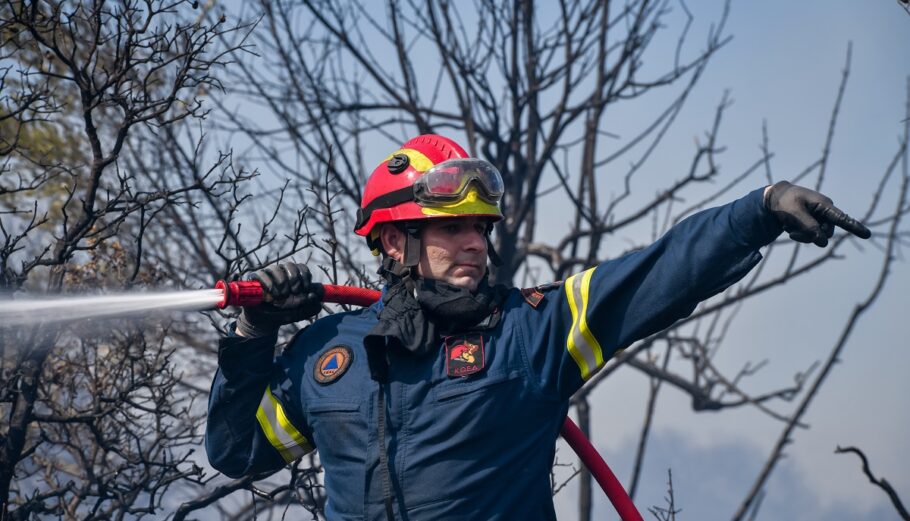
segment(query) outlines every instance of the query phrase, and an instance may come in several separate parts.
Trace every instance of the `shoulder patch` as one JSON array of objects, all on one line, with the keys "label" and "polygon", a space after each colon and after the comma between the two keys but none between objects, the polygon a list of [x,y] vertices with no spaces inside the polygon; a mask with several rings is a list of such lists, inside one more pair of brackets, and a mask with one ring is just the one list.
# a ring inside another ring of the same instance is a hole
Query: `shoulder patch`
[{"label": "shoulder patch", "polygon": [[525,288],[520,290],[520,292],[527,303],[534,308],[536,308],[544,298],[544,294],[536,288]]},{"label": "shoulder patch", "polygon": [[562,284],[562,280],[550,283],[541,285],[531,288],[525,288],[520,290],[520,292],[527,303],[536,309],[545,296],[543,292],[560,287]]},{"label": "shoulder patch", "polygon": [[554,289],[560,288],[563,284],[563,280],[558,280],[560,281],[556,281],[536,286],[536,289],[542,292],[548,291]]},{"label": "shoulder patch", "polygon": [[316,362],[314,369],[314,377],[317,382],[321,384],[329,384],[340,378],[346,371],[349,367],[353,358],[352,350],[348,347],[343,345],[339,345],[331,348],[322,354]]}]

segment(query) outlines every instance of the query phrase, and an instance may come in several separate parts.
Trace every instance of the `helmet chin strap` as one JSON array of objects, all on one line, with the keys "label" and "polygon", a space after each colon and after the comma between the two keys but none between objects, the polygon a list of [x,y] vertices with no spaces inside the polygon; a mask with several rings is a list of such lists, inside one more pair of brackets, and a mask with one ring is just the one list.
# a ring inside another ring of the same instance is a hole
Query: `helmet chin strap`
[{"label": "helmet chin strap", "polygon": [[378,272],[387,282],[392,282],[389,275],[399,278],[405,285],[410,293],[415,293],[415,282],[418,277],[417,267],[419,263],[421,251],[420,228],[420,224],[416,223],[408,223],[404,225],[404,233],[405,241],[402,249],[403,253],[401,261],[391,256],[385,257]]},{"label": "helmet chin strap", "polygon": [[421,248],[420,232],[421,226],[414,222],[405,224],[405,233],[404,256],[402,264],[413,271],[418,265],[420,260]]}]

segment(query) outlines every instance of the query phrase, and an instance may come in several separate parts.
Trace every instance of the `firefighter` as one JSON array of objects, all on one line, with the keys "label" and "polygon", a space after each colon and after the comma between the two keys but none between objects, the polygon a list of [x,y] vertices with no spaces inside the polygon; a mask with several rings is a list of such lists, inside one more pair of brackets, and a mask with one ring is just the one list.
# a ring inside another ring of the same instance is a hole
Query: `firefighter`
[{"label": "firefighter", "polygon": [[251,274],[263,285],[267,305],[242,310],[233,334],[219,342],[219,366],[211,391],[206,436],[207,455],[214,467],[232,478],[279,469],[317,448],[325,473],[328,520],[555,519],[549,479],[557,435],[568,411],[570,397],[618,351],[690,314],[697,304],[738,281],[762,259],[759,250],[786,229],[794,240],[825,246],[836,225],[865,239],[871,232],[832,205],[830,199],[814,191],[782,182],[756,190],[737,201],[690,216],[649,247],[574,274],[563,282],[522,290],[489,284],[486,260],[498,261],[489,238],[494,223],[502,218],[499,204],[505,190],[498,170],[443,136],[425,135],[412,139],[380,163],[367,181],[355,230],[383,260],[379,271],[385,282],[382,299],[370,308],[324,316],[299,332],[277,358],[272,355],[280,326],[314,317],[320,309],[321,292],[305,266],[286,261]]}]

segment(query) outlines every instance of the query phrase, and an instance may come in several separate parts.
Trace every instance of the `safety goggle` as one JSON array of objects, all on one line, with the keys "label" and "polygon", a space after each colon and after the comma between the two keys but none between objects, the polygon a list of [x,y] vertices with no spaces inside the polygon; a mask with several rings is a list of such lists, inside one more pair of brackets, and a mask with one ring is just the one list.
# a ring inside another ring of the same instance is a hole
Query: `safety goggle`
[{"label": "safety goggle", "polygon": [[497,204],[503,196],[504,190],[504,183],[498,170],[488,162],[478,159],[451,159],[433,166],[417,179],[413,187],[415,200],[421,205],[430,206],[457,202],[464,198],[471,186],[476,186],[479,197],[492,204]]}]

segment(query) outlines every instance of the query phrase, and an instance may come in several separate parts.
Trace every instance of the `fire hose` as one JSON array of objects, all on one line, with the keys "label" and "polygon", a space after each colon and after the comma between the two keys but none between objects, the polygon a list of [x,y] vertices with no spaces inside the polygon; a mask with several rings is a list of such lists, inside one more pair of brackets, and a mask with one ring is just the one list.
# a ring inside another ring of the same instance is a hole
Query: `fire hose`
[{"label": "fire hose", "polygon": [[[623,487],[605,461],[571,418],[566,417],[560,432],[563,437],[580,459],[601,487],[623,521],[643,521],[642,517]],[[227,282],[222,280],[217,282],[215,287],[224,291],[223,300],[216,306],[223,309],[228,306],[255,306],[263,303],[263,291],[259,281],[239,281]],[[323,284],[324,293],[323,302],[361,306],[368,306],[380,299],[380,292],[372,289],[350,286]]]}]

